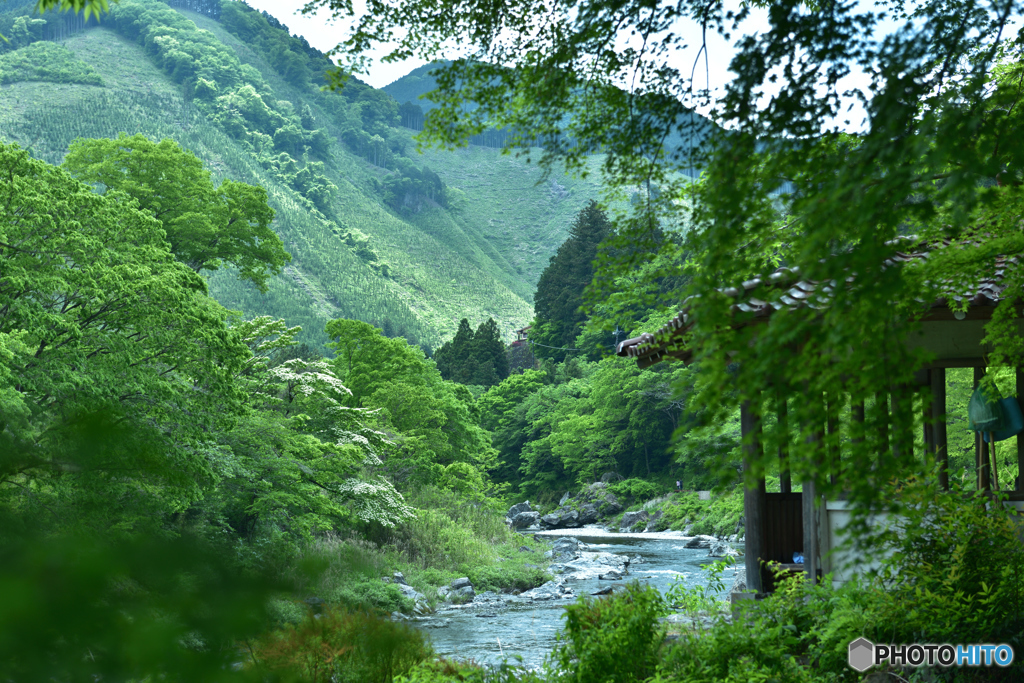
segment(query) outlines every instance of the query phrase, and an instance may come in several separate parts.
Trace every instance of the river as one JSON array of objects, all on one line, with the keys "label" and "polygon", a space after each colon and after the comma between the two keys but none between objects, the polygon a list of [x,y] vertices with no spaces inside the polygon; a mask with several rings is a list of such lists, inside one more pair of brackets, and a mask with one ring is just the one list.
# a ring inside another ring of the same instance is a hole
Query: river
[{"label": "river", "polygon": [[[587,545],[586,551],[624,554],[634,559],[622,581],[609,581],[592,578],[566,579],[565,583],[573,592],[572,596],[546,600],[531,600],[525,597],[487,595],[479,596],[471,604],[454,607],[442,607],[432,616],[413,622],[429,634],[436,652],[444,657],[494,665],[507,658],[521,657],[523,665],[532,668],[539,666],[552,649],[556,634],[563,628],[563,609],[580,595],[593,593],[609,586],[634,580],[653,585],[664,593],[679,575],[687,586],[707,585],[707,575],[701,566],[715,560],[708,557],[708,549],[686,549],[684,537],[671,534],[607,534],[576,529],[571,534]],[[723,579],[726,587],[731,586],[736,566],[725,569]]]}]

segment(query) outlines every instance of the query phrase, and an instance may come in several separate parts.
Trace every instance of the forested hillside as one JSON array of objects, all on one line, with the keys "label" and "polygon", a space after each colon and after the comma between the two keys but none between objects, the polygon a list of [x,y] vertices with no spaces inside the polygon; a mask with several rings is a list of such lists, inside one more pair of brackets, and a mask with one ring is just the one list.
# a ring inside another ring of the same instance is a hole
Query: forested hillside
[{"label": "forested hillside", "polygon": [[31,4],[17,3],[0,18],[0,32],[12,37],[0,52],[0,130],[5,139],[19,143],[37,158],[59,164],[74,138],[114,138],[119,132],[174,139],[201,159],[217,181],[233,180],[265,187],[276,216],[272,226],[293,258],[280,275],[269,279],[266,292],[238,279],[230,268],[207,272],[212,292],[224,305],[248,315],[269,314],[302,326],[301,341],[323,348],[325,322],[336,317],[359,319],[433,349],[452,334],[463,316],[478,324],[493,317],[504,337],[532,319],[531,297],[538,274],[565,235],[566,220],[599,191],[595,182],[551,178],[538,186],[539,170],[490,149],[420,155],[400,119],[398,102],[352,78],[339,93],[319,91],[331,62],[276,20],[237,2],[174,2],[174,8],[155,0],[125,0],[100,21],[62,14],[31,15]]}]

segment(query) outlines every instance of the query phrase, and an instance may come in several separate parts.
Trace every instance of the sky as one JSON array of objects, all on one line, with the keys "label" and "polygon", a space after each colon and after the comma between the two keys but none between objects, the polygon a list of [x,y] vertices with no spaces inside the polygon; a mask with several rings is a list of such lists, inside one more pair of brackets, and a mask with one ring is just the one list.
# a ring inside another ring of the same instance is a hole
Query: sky
[{"label": "sky", "polygon": [[[303,36],[313,46],[324,51],[330,50],[345,37],[347,25],[331,21],[329,12],[322,10],[315,16],[302,16],[301,9],[305,4],[304,0],[246,0],[251,7],[261,11],[265,10],[290,28],[291,33]],[[730,44],[717,34],[711,33],[708,37],[708,70],[704,72],[704,59],[700,58],[700,85],[709,80],[712,87],[722,87],[729,79],[728,65],[734,52]],[[368,73],[359,75],[362,80],[377,88],[385,86],[425,63],[421,60],[412,60],[395,64],[380,63],[380,52]],[[690,33],[688,43],[693,47],[678,56],[679,62],[688,72],[696,57],[701,38],[697,26],[686,26]],[[757,14],[745,26],[748,31],[768,27],[763,13]],[[356,0],[356,6],[363,4]]]},{"label": "sky", "polygon": [[[291,32],[305,37],[311,45],[326,52],[347,36],[348,24],[332,21],[329,11],[322,10],[315,15],[305,16],[300,13],[306,0],[246,0],[250,6],[258,10],[265,10],[290,28]],[[750,16],[729,41],[715,32],[709,32],[707,36],[708,56],[706,67],[703,55],[699,59],[695,77],[695,87],[710,86],[712,93],[721,92],[732,77],[727,67],[736,51],[733,46],[740,36],[768,30],[767,10],[752,9]],[[386,51],[382,50],[375,54],[372,65],[367,73],[357,75],[371,86],[382,88],[425,63],[421,60],[409,60],[399,63],[389,64],[379,61]],[[688,42],[689,48],[678,52],[673,65],[682,72],[689,73],[698,57],[701,40],[700,28],[693,21],[686,21],[672,27]],[[833,123],[841,129],[851,133],[864,130],[867,123],[862,106],[851,99],[852,111],[841,113]],[[861,71],[856,70],[839,83],[839,91],[853,88],[866,91],[870,83],[869,77]],[[887,21],[878,25],[876,32],[887,33],[898,29],[896,22]],[[871,0],[860,0],[858,10],[866,10],[875,3]],[[768,85],[762,92],[762,103],[775,93]],[[726,8],[738,8],[740,0],[725,0]],[[365,6],[363,0],[352,0],[358,10]],[[697,106],[697,112],[707,114],[708,107]],[[451,58],[459,55],[450,54],[443,56]]]}]

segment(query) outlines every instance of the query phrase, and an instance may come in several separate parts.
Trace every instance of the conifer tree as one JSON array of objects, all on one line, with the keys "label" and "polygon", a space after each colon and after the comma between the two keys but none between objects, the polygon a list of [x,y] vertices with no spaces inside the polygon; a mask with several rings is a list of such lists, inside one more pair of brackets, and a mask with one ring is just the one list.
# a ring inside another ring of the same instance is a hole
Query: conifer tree
[{"label": "conifer tree", "polygon": [[583,291],[593,278],[598,245],[609,235],[611,227],[606,215],[596,202],[592,201],[577,216],[566,241],[561,245],[540,277],[534,299],[536,318],[530,333],[534,354],[542,358],[560,359],[566,355],[562,348],[571,348],[587,317],[579,308],[584,302]]},{"label": "conifer tree", "polygon": [[481,324],[475,334],[470,326],[467,318],[460,321],[455,337],[438,349],[434,356],[437,367],[443,378],[468,385],[492,386],[497,384],[509,374],[508,362],[497,324],[492,318]]}]

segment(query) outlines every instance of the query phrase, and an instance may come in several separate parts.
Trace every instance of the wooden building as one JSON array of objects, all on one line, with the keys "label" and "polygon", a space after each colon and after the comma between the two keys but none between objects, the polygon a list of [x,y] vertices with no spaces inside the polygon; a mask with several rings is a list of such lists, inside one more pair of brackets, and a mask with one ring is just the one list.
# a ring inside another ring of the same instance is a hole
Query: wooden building
[{"label": "wooden building", "polygon": [[[791,571],[806,571],[813,581],[831,569],[829,551],[837,546],[837,520],[848,518],[849,507],[842,501],[824,501],[811,482],[803,482],[802,491],[793,493],[787,465],[788,443],[779,446],[780,493],[766,493],[764,478],[745,490],[744,503],[746,538],[745,557],[748,589],[770,593],[774,577],[763,568],[762,561],[776,561]],[[946,412],[946,370],[952,368],[974,368],[975,387],[985,373],[985,326],[1003,295],[1002,277],[1005,260],[999,260],[995,274],[961,295],[968,303],[967,313],[953,313],[948,300],[942,298],[924,306],[917,331],[906,341],[910,347],[925,349],[933,360],[915,373],[915,384],[930,389],[930,403],[925,407],[924,436],[925,450],[938,461],[941,487],[948,490]],[[732,309],[742,327],[762,322],[782,307],[801,307],[821,285],[801,278],[796,271],[781,268],[765,281],[752,280],[739,287],[720,291],[733,299]],[[693,323],[685,309],[659,330],[624,341],[617,346],[617,355],[634,358],[641,369],[670,358],[688,363],[694,360],[696,350],[687,346],[684,340]],[[745,450],[754,458],[763,447],[758,416],[745,402],[741,407],[741,429]],[[900,411],[909,415],[914,387],[905,386],[877,393],[875,400],[890,404],[893,415]],[[978,488],[992,489],[988,444],[977,438],[975,450]],[[914,434],[894,432],[883,436],[894,456],[912,452]],[[929,248],[897,253],[886,263],[890,264],[928,257]],[[864,403],[852,405],[850,419],[864,422]],[[1017,440],[1018,472],[1024,465],[1024,437]],[[768,287],[777,293],[770,303],[754,296]],[[837,427],[830,416],[819,428],[822,437]],[[779,423],[786,423],[786,401],[778,403]],[[1016,377],[1018,392],[1024,391],[1024,374],[1018,369]],[[1024,501],[1024,493],[1015,490],[1007,495],[1012,501]],[[804,564],[793,564],[793,553],[802,553]],[[1017,317],[1018,332],[1024,336],[1024,319]],[[1013,481],[1001,483],[1003,489],[1016,487]],[[1024,483],[1024,477],[1018,477],[1017,485]]]}]

